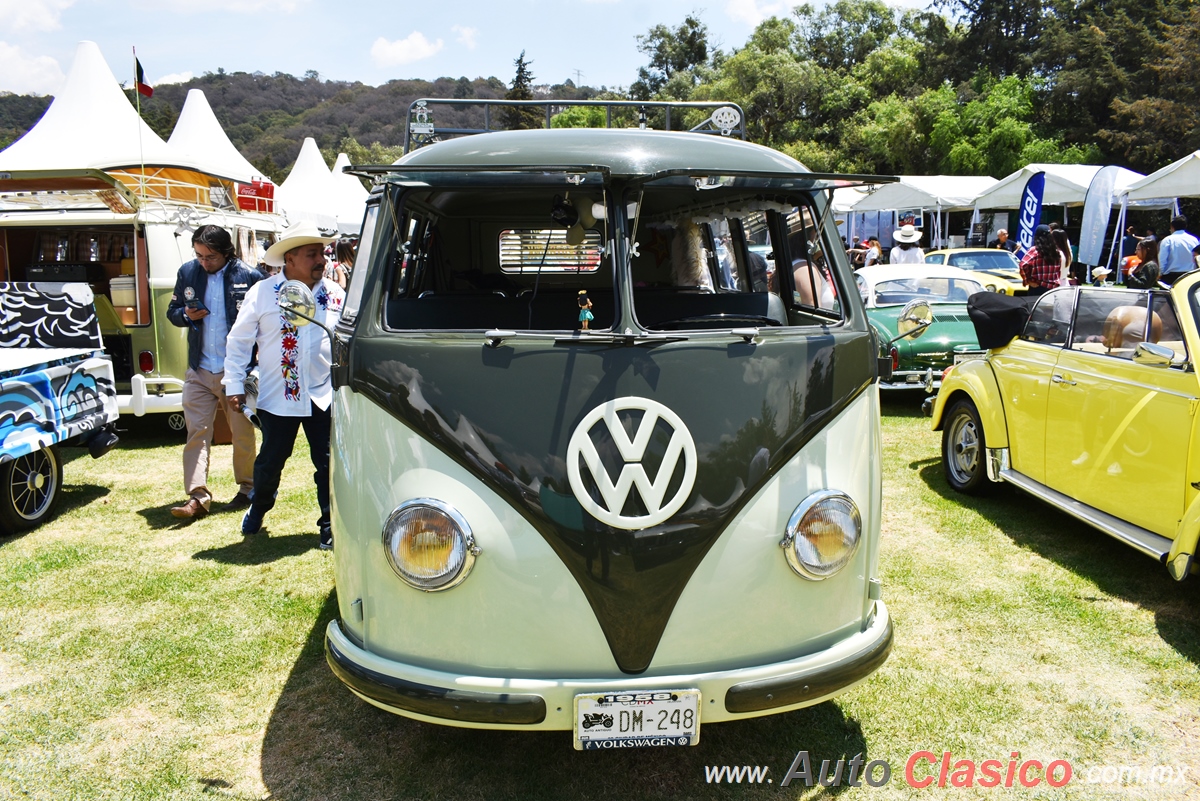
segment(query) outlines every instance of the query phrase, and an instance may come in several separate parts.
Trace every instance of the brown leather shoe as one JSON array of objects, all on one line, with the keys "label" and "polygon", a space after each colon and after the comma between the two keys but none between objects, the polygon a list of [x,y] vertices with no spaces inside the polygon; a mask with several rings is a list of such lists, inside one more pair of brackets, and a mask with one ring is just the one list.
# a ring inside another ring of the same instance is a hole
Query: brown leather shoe
[{"label": "brown leather shoe", "polygon": [[251,499],[247,494],[239,492],[235,497],[225,504],[225,510],[237,510],[251,507]]},{"label": "brown leather shoe", "polygon": [[177,518],[188,519],[205,517],[209,513],[197,498],[191,498],[183,506],[174,507],[170,510],[172,515]]}]

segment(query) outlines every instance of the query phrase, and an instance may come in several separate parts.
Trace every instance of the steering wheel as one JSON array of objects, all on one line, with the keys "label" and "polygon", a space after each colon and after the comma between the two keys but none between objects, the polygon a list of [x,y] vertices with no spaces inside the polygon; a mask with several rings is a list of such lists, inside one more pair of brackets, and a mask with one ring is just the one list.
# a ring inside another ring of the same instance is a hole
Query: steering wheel
[{"label": "steering wheel", "polygon": [[723,323],[736,322],[754,323],[771,326],[782,326],[781,322],[773,318],[759,315],[716,313],[679,318],[660,322],[653,325],[653,329],[669,329],[673,327],[677,328],[693,324],[712,322],[719,322]]}]

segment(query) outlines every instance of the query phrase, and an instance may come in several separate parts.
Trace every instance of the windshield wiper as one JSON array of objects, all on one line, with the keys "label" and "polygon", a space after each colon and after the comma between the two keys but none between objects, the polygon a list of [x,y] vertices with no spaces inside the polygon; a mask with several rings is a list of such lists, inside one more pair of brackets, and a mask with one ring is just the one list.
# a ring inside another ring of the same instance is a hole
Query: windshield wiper
[{"label": "windshield wiper", "polygon": [[568,337],[559,337],[554,339],[555,345],[581,345],[600,344],[630,346],[666,344],[676,342],[688,341],[689,337],[676,334],[669,335],[657,334],[636,334],[628,330],[624,333],[616,332],[578,332]]},{"label": "windshield wiper", "polygon": [[[687,341],[689,337],[681,335],[645,334],[610,332],[579,331],[569,336],[556,336],[553,341],[555,345],[620,345],[625,346],[666,344],[674,342]],[[484,332],[485,346],[495,348],[507,340],[513,339],[544,340],[546,334],[494,329]]]}]

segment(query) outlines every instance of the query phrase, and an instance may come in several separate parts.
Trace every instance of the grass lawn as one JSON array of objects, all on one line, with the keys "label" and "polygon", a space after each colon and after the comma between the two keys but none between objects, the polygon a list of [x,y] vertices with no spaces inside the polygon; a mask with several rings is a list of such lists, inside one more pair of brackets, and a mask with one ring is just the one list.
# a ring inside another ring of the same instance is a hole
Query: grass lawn
[{"label": "grass lawn", "polygon": [[[323,632],[336,609],[331,555],[316,550],[316,509],[306,445],[299,441],[263,537],[242,541],[238,514],[220,512],[183,526],[168,511],[182,500],[180,443],[139,424],[113,453],[96,462],[80,450],[66,450],[65,493],[57,519],[35,531],[0,543],[0,798],[79,799],[411,799],[860,798],[1198,798],[1200,790],[1200,577],[1178,585],[1150,559],[1006,486],[981,501],[952,494],[942,477],[938,434],[929,431],[914,399],[884,401],[883,595],[896,621],[896,649],[878,674],[833,702],[790,714],[705,727],[698,747],[598,754],[574,752],[569,733],[496,733],[437,727],[392,716],[358,700],[334,679],[323,660]],[[910,789],[903,775],[908,756],[922,750],[973,761],[1026,759],[1070,761],[1075,775],[1066,787]],[[892,771],[886,786],[832,789],[780,785],[798,751],[808,750],[818,771],[822,759],[886,760]],[[771,784],[706,784],[705,765],[768,765]],[[213,486],[220,501],[234,495],[229,446],[215,448]],[[1150,782],[1149,768],[1185,766],[1184,783]],[[1117,775],[1120,766],[1142,768],[1143,781],[1088,782]]]}]

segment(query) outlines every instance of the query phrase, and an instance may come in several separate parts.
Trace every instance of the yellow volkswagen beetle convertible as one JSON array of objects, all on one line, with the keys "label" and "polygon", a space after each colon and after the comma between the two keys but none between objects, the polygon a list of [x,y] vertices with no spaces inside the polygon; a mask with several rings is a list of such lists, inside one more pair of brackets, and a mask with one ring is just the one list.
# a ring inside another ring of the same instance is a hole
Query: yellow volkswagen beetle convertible
[{"label": "yellow volkswagen beetle convertible", "polygon": [[966,494],[982,491],[992,482],[1007,481],[1162,562],[1177,581],[1192,572],[1200,527],[1200,381],[1195,368],[1200,345],[1197,323],[1200,272],[1179,281],[1171,290],[1138,291],[1115,288],[1076,287],[1053,290],[1037,299],[1021,332],[1006,345],[991,349],[984,358],[952,367],[930,409],[933,429],[942,431],[944,473],[951,487]]}]

